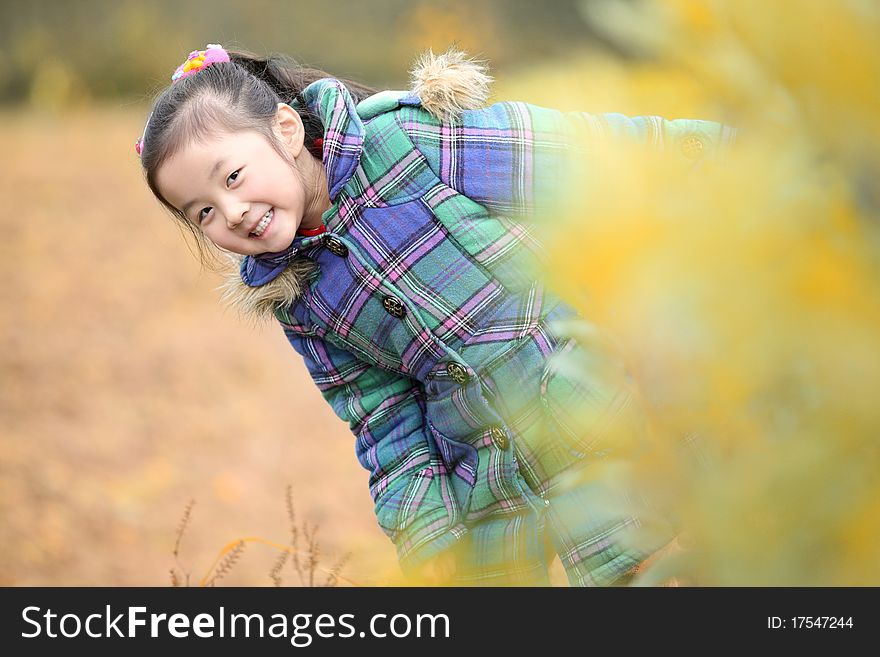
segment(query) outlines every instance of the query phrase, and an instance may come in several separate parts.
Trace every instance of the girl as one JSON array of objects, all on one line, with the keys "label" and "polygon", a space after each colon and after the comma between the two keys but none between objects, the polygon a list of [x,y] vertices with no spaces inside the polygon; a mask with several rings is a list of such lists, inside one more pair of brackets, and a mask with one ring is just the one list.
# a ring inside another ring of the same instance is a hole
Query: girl
[{"label": "girl", "polygon": [[[641,432],[638,410],[622,376],[597,374],[586,389],[551,366],[551,354],[572,355],[586,347],[556,332],[554,321],[578,315],[527,273],[542,247],[526,226],[529,215],[550,205],[556,185],[568,169],[573,134],[610,134],[672,144],[695,161],[712,155],[728,138],[728,130],[711,122],[565,113],[512,101],[484,107],[490,80],[483,68],[458,52],[424,56],[414,70],[412,91],[378,91],[276,58],[263,59],[211,45],[190,55],[155,102],[137,147],[150,189],[183,225],[231,255],[237,265],[223,295],[245,312],[276,319],[336,414],[351,425],[359,461],[367,470],[378,523],[394,543],[403,572],[461,585],[547,585],[549,560],[558,553],[572,586],[623,583],[649,553],[626,548],[621,537],[637,519],[617,516],[602,505],[603,491],[582,474],[603,455],[596,442],[613,431]],[[587,405],[593,420],[576,424],[568,409]]]}]

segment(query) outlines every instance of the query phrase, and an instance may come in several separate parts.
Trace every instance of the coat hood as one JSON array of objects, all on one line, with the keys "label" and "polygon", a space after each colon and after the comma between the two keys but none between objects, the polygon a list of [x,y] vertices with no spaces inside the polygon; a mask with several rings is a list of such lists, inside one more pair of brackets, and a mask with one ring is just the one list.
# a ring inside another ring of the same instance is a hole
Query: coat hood
[{"label": "coat hood", "polygon": [[[341,83],[330,78],[319,80],[305,88],[302,95],[311,110],[321,117],[325,127],[324,167],[327,172],[331,201],[335,199],[344,184],[357,168],[363,139],[363,125],[358,114],[372,114],[372,108],[385,105],[384,99],[394,96],[403,104],[418,104],[440,121],[449,121],[463,111],[483,107],[488,99],[491,78],[482,64],[453,48],[437,56],[430,50],[420,56],[410,71],[410,90],[406,92],[382,92],[363,101],[356,107]],[[231,266],[221,286],[222,300],[239,311],[241,315],[257,320],[273,316],[276,309],[289,305],[300,296],[316,266],[314,262],[297,254],[303,241],[314,242],[317,238],[298,238],[286,251],[268,258],[227,254]],[[336,141],[331,148],[328,140]]]}]

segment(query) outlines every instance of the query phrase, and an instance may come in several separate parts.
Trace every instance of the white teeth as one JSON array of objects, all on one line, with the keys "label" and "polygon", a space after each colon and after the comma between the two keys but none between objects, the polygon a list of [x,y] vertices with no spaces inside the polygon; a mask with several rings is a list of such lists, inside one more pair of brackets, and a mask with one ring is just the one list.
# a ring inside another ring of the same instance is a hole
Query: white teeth
[{"label": "white teeth", "polygon": [[273,215],[273,211],[271,208],[262,218],[254,230],[253,234],[259,237],[264,231],[268,226],[272,219]]}]

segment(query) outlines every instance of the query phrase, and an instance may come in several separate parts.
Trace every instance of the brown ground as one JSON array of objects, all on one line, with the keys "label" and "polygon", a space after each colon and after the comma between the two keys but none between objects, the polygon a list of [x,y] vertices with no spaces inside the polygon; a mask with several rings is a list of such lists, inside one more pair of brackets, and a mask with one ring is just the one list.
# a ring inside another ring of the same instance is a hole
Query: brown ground
[{"label": "brown ground", "polygon": [[[239,537],[258,536],[284,543],[289,536],[284,489],[291,483],[298,517],[319,523],[324,566],[348,550],[354,554],[343,574],[361,583],[383,583],[396,573],[393,547],[375,523],[364,469],[355,461],[352,433],[324,401],[277,325],[255,330],[218,303],[217,275],[202,273],[176,229],[146,189],[132,144],[142,129],[143,111],[103,110],[66,116],[2,114],[0,145],[7,172],[0,179],[5,210],[0,217],[0,274],[3,280],[0,329],[0,456],[0,585],[167,585],[177,524],[190,497],[197,501],[181,550],[182,564],[200,579],[224,544]],[[265,545],[251,544],[223,584],[271,585],[268,574],[278,553]],[[284,583],[298,583],[289,573]]]},{"label": "brown ground", "polygon": [[[0,331],[0,585],[168,585],[177,525],[190,498],[197,500],[181,549],[181,563],[195,582],[205,575],[224,544],[253,535],[284,544],[290,538],[284,491],[291,483],[298,518],[320,524],[321,565],[328,567],[345,552],[353,553],[342,574],[360,584],[392,584],[398,573],[392,545],[375,523],[365,472],[356,461],[350,428],[332,413],[277,324],[255,329],[219,304],[218,276],[201,271],[180,235],[144,185],[132,142],[141,134],[145,111],[109,108],[60,116],[4,112],[0,117],[0,148],[7,171],[0,179],[5,210],[0,217],[0,274],[3,280]],[[279,553],[267,546],[251,542],[222,585],[272,585],[269,573]],[[300,583],[288,566],[284,584]]]}]

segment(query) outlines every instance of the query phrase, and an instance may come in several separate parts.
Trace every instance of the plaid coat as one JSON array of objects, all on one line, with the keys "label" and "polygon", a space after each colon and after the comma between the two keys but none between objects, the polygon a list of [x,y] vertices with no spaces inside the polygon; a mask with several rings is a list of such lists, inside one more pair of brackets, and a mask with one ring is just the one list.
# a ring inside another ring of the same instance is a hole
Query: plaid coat
[{"label": "plaid coat", "polygon": [[[586,392],[549,365],[552,353],[582,347],[554,330],[553,320],[577,316],[529,272],[529,264],[541,256],[541,245],[527,219],[531,213],[552,202],[555,184],[566,171],[565,155],[574,132],[590,131],[674,145],[690,158],[712,157],[729,137],[728,129],[710,122],[561,112],[519,102],[501,102],[484,108],[459,111],[443,119],[425,109],[415,93],[386,91],[356,103],[342,83],[329,77],[312,83],[302,97],[325,126],[323,158],[332,205],[323,217],[326,234],[297,237],[286,252],[243,259],[239,274],[249,294],[276,287],[271,307],[292,347],[301,355],[321,393],[356,436],[356,456],[367,471],[378,523],[395,544],[405,572],[450,546],[483,517],[528,509],[521,482],[544,496],[550,478],[591,455],[590,445],[601,425],[625,411],[631,397],[619,382],[602,381]],[[565,412],[573,401],[595,406],[597,425],[573,431]],[[555,438],[539,440],[544,431]]]}]

